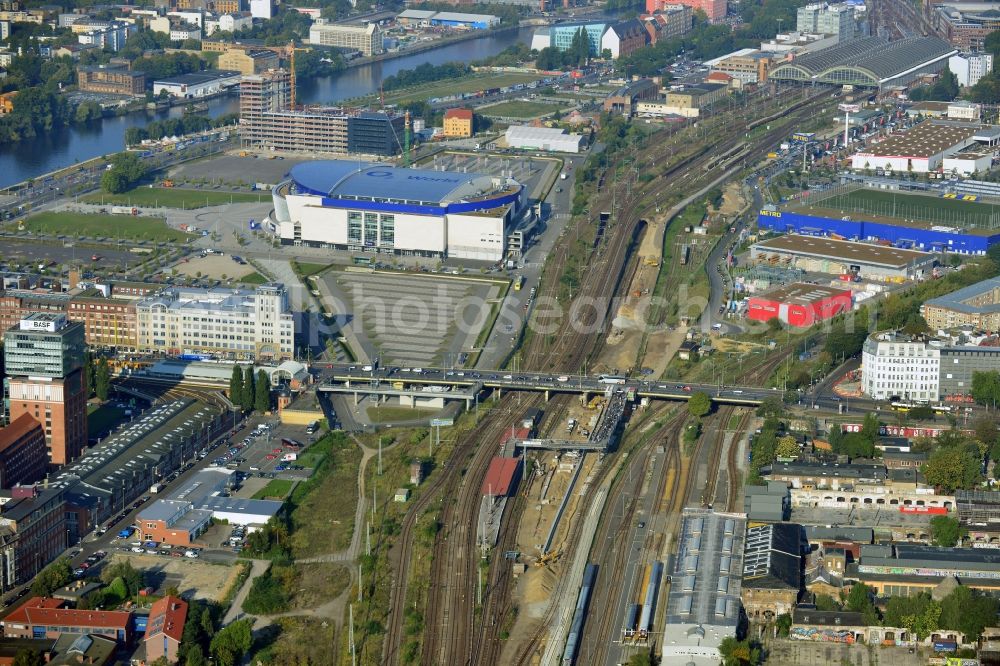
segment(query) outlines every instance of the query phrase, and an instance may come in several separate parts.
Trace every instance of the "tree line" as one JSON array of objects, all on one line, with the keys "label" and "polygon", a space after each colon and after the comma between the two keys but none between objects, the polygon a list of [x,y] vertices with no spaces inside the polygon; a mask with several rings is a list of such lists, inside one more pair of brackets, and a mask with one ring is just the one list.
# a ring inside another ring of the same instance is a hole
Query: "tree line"
[{"label": "tree line", "polygon": [[244,369],[237,363],[233,369],[230,384],[230,402],[244,411],[256,411],[262,413],[269,411],[271,407],[270,396],[271,386],[269,376],[263,369],[254,374],[252,365],[248,365]]},{"label": "tree line", "polygon": [[205,115],[187,114],[179,118],[169,118],[150,122],[144,127],[131,127],[126,129],[125,136],[125,142],[127,146],[135,146],[148,139],[157,140],[165,137],[180,136],[203,131],[214,128],[237,124],[239,119],[239,112],[220,116],[214,119]]}]

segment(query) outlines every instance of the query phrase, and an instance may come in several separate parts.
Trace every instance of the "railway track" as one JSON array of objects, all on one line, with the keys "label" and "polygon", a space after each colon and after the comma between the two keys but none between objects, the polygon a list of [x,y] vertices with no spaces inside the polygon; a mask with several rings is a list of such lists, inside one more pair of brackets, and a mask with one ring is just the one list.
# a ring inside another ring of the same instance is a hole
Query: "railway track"
[{"label": "railway track", "polygon": [[[451,463],[408,513],[402,528],[397,574],[383,659],[387,664],[400,661],[407,575],[413,548],[413,529],[418,519],[436,499],[455,498],[443,503],[441,522],[427,598],[422,663],[470,664],[495,662],[498,651],[498,623],[488,621],[505,615],[510,603],[509,580],[502,570],[510,567],[490,566],[485,612],[476,627],[476,598],[480,557],[475,552],[475,525],[479,507],[479,485],[494,451],[492,443],[510,423],[492,415],[457,445]],[[533,336],[522,352],[523,367],[576,370],[601,346],[613,295],[623,288],[623,279],[638,259],[631,250],[641,231],[641,215],[652,204],[644,204],[636,177],[617,184],[625,193],[605,191],[592,208],[606,210],[612,200],[617,204],[616,219],[591,252],[581,275],[581,288],[573,297],[606,301],[607,306],[592,308],[577,320],[577,326],[564,326],[562,334],[552,342],[541,335]],[[668,180],[682,170],[701,174],[701,180],[719,176],[714,169],[705,174],[704,166],[720,147],[731,152],[742,131],[719,132],[695,160],[679,160],[660,176]],[[565,269],[571,248],[582,240],[581,225],[576,226],[550,259],[546,277],[557,276]],[[547,628],[548,621],[540,623],[538,633],[514,661],[523,664]],[[550,278],[539,285],[539,296],[558,297],[558,281]],[[786,130],[779,128],[754,145],[767,147]],[[502,542],[511,537],[507,531],[516,522],[508,519],[500,537]],[[699,176],[688,182],[675,181],[674,189],[693,187]],[[739,155],[764,154],[759,147],[739,150]],[[505,399],[497,413],[509,412],[511,398]],[[669,463],[680,466],[679,452],[673,451]],[[675,489],[681,483],[679,474],[672,474]],[[805,101],[811,103],[829,95],[825,93]],[[577,525],[571,527],[570,540],[575,540]],[[469,466],[464,470],[462,462],[471,458]],[[602,474],[613,467],[605,465]],[[810,104],[798,112],[806,113]],[[522,409],[532,404],[525,400]]]},{"label": "railway track", "polygon": [[[477,548],[478,518],[481,501],[481,484],[490,461],[497,454],[496,443],[510,424],[511,416],[507,410],[499,409],[484,432],[465,438],[476,446],[467,469],[453,470],[452,481],[445,494],[454,500],[443,503],[441,522],[443,526],[435,544],[430,587],[425,613],[425,634],[422,663],[449,664],[472,664],[473,644],[481,631],[476,631],[477,603],[481,556]],[[540,403],[540,396],[531,396],[531,400],[523,400],[522,410]],[[511,395],[505,402],[514,402]],[[480,615],[480,624],[486,620]],[[459,468],[462,463],[452,464]]]},{"label": "railway track", "polygon": [[[455,503],[443,501],[454,489],[462,475],[464,464],[475,452],[479,444],[487,438],[497,439],[508,425],[509,409],[497,408],[466,436],[457,442],[450,461],[440,474],[434,475],[432,481],[405,515],[397,542],[399,550],[395,562],[396,580],[391,597],[390,612],[383,652],[383,663],[397,663],[400,658],[404,640],[403,629],[410,565],[414,547],[414,529],[419,518],[436,502],[442,502],[443,511],[454,511]],[[442,592],[432,584],[428,592],[429,602]],[[425,636],[435,636],[436,632],[425,629]],[[478,447],[482,450],[494,451],[491,447]],[[443,580],[451,580],[447,575]],[[425,619],[430,614],[425,611]],[[432,581],[442,580],[433,577]]]}]

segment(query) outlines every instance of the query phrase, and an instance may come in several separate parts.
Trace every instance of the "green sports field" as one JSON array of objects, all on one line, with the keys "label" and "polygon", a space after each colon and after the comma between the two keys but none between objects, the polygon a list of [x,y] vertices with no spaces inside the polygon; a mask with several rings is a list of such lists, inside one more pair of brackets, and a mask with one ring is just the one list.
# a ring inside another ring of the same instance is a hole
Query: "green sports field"
[{"label": "green sports field", "polygon": [[137,240],[144,240],[154,242],[184,242],[194,237],[183,232],[168,227],[163,219],[159,218],[61,212],[45,212],[27,218],[24,222],[25,229],[36,233],[52,235],[82,236],[89,238],[102,238]]},{"label": "green sports field", "polygon": [[518,100],[513,100],[486,107],[480,110],[483,115],[494,117],[531,118],[551,113],[559,109],[558,105],[538,102]]},{"label": "green sports field", "polygon": [[815,206],[839,211],[921,221],[929,223],[969,227],[994,228],[1000,225],[1000,205],[956,199],[947,199],[940,196],[876,190],[857,189],[852,191],[818,199],[810,198],[803,199],[800,205],[804,207]]},{"label": "green sports field", "polygon": [[210,190],[191,190],[178,188],[140,187],[120,194],[97,193],[83,198],[86,203],[105,205],[146,206],[188,209],[235,203],[254,203],[271,201],[270,194],[233,193]]}]

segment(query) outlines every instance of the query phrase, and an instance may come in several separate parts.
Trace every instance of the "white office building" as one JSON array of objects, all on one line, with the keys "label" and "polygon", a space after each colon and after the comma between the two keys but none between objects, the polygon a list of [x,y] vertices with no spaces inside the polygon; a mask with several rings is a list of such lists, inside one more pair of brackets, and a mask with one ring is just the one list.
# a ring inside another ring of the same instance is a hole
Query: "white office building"
[{"label": "white office building", "polygon": [[941,347],[933,341],[917,338],[893,331],[875,333],[868,337],[863,346],[862,385],[864,393],[875,400],[887,400],[893,398],[909,401],[930,402],[939,400],[939,388]]},{"label": "white office building", "polygon": [[366,57],[384,52],[381,29],[375,24],[360,25],[328,23],[319,18],[310,28],[309,37],[310,44],[320,46],[327,46],[359,51]]},{"label": "white office building", "polygon": [[250,0],[250,11],[253,18],[267,19],[271,19],[275,13],[273,0]]},{"label": "white office building", "polygon": [[986,74],[992,71],[993,55],[989,53],[974,53],[970,54],[959,54],[949,57],[949,69],[956,77],[959,86],[973,86]]},{"label": "white office building", "polygon": [[288,359],[294,355],[295,324],[286,289],[281,283],[268,283],[253,290],[223,289],[170,288],[136,302],[137,349],[144,352],[158,352],[171,355],[192,354],[206,354],[233,359]]}]

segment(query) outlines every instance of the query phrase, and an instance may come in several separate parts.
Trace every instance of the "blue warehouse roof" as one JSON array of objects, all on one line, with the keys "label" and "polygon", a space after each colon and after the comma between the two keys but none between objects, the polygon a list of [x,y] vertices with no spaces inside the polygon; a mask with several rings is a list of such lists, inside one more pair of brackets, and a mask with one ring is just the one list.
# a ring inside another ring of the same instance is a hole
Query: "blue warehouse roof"
[{"label": "blue warehouse roof", "polygon": [[[378,163],[364,163],[342,160],[324,160],[298,164],[291,169],[290,176],[299,187],[322,196],[352,199],[377,199],[418,201],[439,204],[464,198],[481,189],[481,184],[492,182],[492,177],[484,174],[437,171],[425,169],[406,169]],[[479,188],[475,181],[480,181]]]}]

